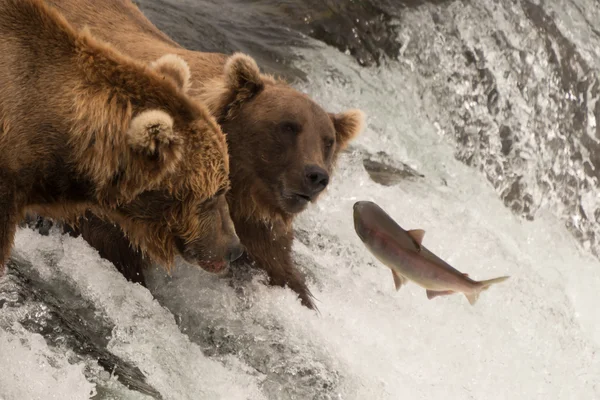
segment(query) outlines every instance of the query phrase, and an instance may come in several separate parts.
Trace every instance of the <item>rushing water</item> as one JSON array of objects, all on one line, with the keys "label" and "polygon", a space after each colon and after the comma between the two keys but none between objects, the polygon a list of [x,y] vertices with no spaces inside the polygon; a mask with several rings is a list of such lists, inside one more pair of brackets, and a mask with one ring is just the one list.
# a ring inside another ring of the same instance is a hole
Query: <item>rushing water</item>
[{"label": "rushing water", "polygon": [[[265,70],[282,74],[332,112],[358,106],[368,114],[368,129],[343,156],[328,193],[299,219],[294,253],[318,300],[320,315],[303,308],[289,290],[261,285],[261,274],[247,274],[229,282],[180,264],[171,277],[158,268],[149,272],[149,290],[127,282],[80,239],[20,229],[8,275],[0,281],[0,399],[107,399],[153,398],[168,399],[429,399],[434,397],[465,399],[585,399],[600,398],[600,322],[595,305],[600,281],[597,234],[600,211],[598,193],[600,90],[596,72],[600,57],[599,6],[595,0],[559,1],[315,1],[239,1],[145,0],[138,3],[151,20],[184,46],[203,51],[245,51],[257,58]],[[512,278],[482,294],[475,307],[458,295],[428,301],[423,290],[412,284],[395,292],[390,272],[367,252],[352,229],[351,209],[356,200],[375,200],[404,227],[426,229],[425,246],[477,280],[508,274]]]}]

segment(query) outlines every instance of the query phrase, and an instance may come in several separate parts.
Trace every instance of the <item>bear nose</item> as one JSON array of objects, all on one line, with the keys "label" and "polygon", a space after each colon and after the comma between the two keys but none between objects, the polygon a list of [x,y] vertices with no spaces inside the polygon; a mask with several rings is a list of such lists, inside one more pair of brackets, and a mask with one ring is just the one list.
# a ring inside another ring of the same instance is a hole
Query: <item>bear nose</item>
[{"label": "bear nose", "polygon": [[240,258],[244,252],[245,250],[244,246],[240,243],[239,239],[236,239],[228,248],[226,256],[228,261],[232,262]]},{"label": "bear nose", "polygon": [[329,176],[327,172],[322,168],[318,166],[314,165],[310,165],[305,167],[305,180],[307,187],[311,192],[311,194],[316,194],[322,192],[328,184],[329,180]]}]

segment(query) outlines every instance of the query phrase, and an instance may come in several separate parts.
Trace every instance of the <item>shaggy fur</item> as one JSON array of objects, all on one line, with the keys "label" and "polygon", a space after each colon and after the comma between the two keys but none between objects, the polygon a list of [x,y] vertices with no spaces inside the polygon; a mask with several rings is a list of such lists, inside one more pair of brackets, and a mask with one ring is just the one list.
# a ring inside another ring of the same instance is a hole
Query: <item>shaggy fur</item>
[{"label": "shaggy fur", "polygon": [[[284,82],[261,73],[252,57],[240,53],[229,56],[223,54],[188,51],[177,44],[159,30],[128,0],[50,0],[62,9],[69,20],[78,26],[89,25],[93,32],[110,42],[122,51],[149,62],[165,53],[177,54],[187,61],[191,72],[190,95],[202,101],[217,120],[226,134],[231,160],[230,176],[232,187],[227,198],[236,230],[246,248],[248,259],[268,273],[271,284],[290,287],[298,294],[304,305],[314,308],[313,300],[303,278],[294,265],[291,254],[293,235],[291,227],[295,215],[305,209],[308,203],[316,201],[327,185],[339,153],[362,129],[364,118],[362,111],[352,110],[337,114],[327,113],[307,96],[295,90]],[[80,232],[93,247],[101,250],[106,242],[105,237],[119,234],[115,227],[96,218],[83,222],[91,227]],[[107,258],[117,265],[141,265],[137,254],[120,252]],[[143,271],[122,270],[132,279]]]},{"label": "shaggy fur", "polygon": [[17,224],[28,210],[57,219],[76,222],[88,209],[105,220],[119,225],[130,242],[167,267],[171,265],[175,253],[179,252],[191,262],[215,264],[242,252],[230,218],[224,194],[229,187],[229,167],[226,140],[218,124],[205,108],[184,93],[190,76],[184,73],[175,79],[185,62],[174,57],[159,59],[150,67],[125,56],[108,44],[95,39],[87,29],[77,31],[54,9],[41,0],[0,0],[0,146],[0,270],[4,265],[10,252]]}]

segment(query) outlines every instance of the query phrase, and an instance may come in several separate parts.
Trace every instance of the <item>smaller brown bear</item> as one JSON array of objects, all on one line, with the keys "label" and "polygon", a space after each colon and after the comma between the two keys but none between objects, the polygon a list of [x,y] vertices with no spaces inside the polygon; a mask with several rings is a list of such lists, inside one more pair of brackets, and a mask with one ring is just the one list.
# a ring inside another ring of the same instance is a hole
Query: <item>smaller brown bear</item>
[{"label": "smaller brown bear", "polygon": [[27,210],[56,219],[74,222],[88,210],[121,227],[131,242],[168,268],[172,265],[175,253],[179,253],[189,262],[199,264],[209,270],[221,269],[226,262],[239,258],[243,250],[231,221],[225,195],[229,188],[229,162],[225,137],[213,118],[204,107],[188,98],[185,92],[189,86],[189,68],[185,61],[173,55],[162,57],[148,66],[125,56],[106,43],[96,40],[87,30],[77,31],[54,9],[41,0],[0,0],[0,147],[0,275],[10,253],[17,225]]}]

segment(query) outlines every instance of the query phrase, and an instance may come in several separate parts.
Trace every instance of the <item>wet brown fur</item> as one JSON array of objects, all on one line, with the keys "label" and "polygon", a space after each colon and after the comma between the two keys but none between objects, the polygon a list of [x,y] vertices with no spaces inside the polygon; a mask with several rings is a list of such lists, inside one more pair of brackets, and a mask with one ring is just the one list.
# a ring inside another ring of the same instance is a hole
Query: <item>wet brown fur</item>
[{"label": "wet brown fur", "polygon": [[[268,273],[271,284],[289,287],[298,293],[304,305],[313,308],[314,304],[304,278],[294,266],[291,251],[293,239],[292,224],[294,218],[306,205],[295,204],[290,193],[301,190],[305,165],[316,165],[331,174],[340,151],[361,131],[364,117],[358,109],[339,114],[327,113],[307,96],[297,91],[282,81],[261,73],[252,58],[241,54],[229,56],[218,53],[203,53],[184,49],[159,30],[129,0],[52,0],[75,25],[89,25],[92,31],[126,53],[146,61],[153,60],[167,53],[177,54],[189,63],[191,74],[190,94],[204,103],[226,133],[231,161],[231,189],[227,198],[236,230],[247,251],[247,259]],[[116,265],[143,265],[135,251],[127,252],[128,246],[111,246],[107,249],[106,237],[119,237],[119,229],[92,216],[80,226],[87,225],[81,232],[84,238]],[[136,280],[144,270],[120,269],[130,279]]]},{"label": "wet brown fur", "polygon": [[172,264],[174,255],[179,251],[198,262],[221,260],[232,242],[237,241],[224,195],[214,196],[220,190],[229,188],[229,164],[226,141],[219,126],[203,105],[185,95],[185,76],[178,82],[173,71],[186,66],[183,60],[164,60],[148,66],[122,54],[110,45],[97,39],[87,29],[75,30],[59,12],[42,0],[0,0],[0,153],[0,273],[9,255],[17,224],[28,211],[59,220],[75,222],[88,210],[121,227],[129,241],[167,267]]}]

